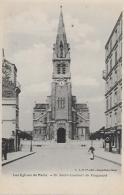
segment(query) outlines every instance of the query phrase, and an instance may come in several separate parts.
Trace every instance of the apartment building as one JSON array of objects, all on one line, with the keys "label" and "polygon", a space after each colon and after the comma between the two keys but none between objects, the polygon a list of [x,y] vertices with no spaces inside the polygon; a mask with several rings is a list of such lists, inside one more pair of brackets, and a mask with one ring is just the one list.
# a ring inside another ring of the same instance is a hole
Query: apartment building
[{"label": "apartment building", "polygon": [[122,61],[123,37],[123,12],[122,12],[119,17],[113,29],[105,46],[105,69],[103,72],[103,78],[105,81],[105,94],[106,108],[105,112],[106,120],[106,129],[105,127],[106,140],[110,141],[106,141],[105,144],[105,149],[109,151],[120,153],[121,152],[122,122]]}]

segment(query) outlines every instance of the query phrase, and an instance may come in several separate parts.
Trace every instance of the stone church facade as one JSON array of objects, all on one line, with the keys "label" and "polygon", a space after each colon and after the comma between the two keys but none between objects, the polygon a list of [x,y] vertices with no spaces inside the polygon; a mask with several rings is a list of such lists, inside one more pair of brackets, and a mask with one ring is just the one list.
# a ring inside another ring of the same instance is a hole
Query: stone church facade
[{"label": "stone church facade", "polygon": [[53,46],[53,72],[52,76],[51,95],[47,97],[46,104],[40,103],[35,104],[33,111],[33,140],[52,140],[58,143],[63,143],[68,142],[72,140],[85,140],[89,138],[89,131],[90,133],[89,127],[90,123],[89,118],[89,110],[87,104],[78,104],[75,96],[72,95],[71,75],[70,68],[70,47],[67,41],[63,19],[62,8],[60,12],[58,30],[55,44]]}]

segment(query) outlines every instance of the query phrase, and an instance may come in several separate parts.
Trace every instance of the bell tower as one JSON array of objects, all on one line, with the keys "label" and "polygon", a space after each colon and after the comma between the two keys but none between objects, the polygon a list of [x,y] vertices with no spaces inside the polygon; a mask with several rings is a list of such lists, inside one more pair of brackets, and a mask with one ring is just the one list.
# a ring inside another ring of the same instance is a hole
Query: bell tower
[{"label": "bell tower", "polygon": [[58,28],[56,39],[56,43],[53,46],[53,79],[57,79],[62,77],[66,79],[70,79],[71,78],[70,69],[70,48],[68,42],[67,44],[67,40],[66,36],[64,23],[63,19],[62,6],[60,8],[60,12]]}]

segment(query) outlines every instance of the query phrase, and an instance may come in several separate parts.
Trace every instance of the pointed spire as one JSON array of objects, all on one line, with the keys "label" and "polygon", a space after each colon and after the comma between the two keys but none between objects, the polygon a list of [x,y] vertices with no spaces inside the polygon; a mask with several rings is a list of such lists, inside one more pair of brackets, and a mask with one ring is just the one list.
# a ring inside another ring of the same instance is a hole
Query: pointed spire
[{"label": "pointed spire", "polygon": [[65,35],[66,37],[64,24],[63,17],[62,8],[62,4],[60,7],[60,11],[59,22],[58,29],[57,36]]},{"label": "pointed spire", "polygon": [[61,4],[60,8],[60,11],[59,22],[58,26],[57,37],[56,41],[60,41],[58,42],[62,41],[64,43],[62,44],[67,43],[65,29],[63,17],[62,6]]},{"label": "pointed spire", "polygon": [[65,57],[68,51],[68,45],[66,37],[64,22],[63,18],[62,5],[60,7],[60,12],[59,21],[57,34],[56,41],[56,50],[57,56],[61,57]]}]

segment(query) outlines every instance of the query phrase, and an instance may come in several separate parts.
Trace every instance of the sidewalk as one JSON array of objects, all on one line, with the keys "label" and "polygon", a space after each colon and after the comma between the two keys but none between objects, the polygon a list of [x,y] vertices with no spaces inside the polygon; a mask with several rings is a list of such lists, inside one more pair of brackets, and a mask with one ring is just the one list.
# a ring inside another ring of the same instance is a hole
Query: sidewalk
[{"label": "sidewalk", "polygon": [[7,155],[7,160],[3,160],[2,162],[2,166],[6,165],[7,164],[15,161],[28,156],[33,154],[36,152],[22,151],[17,151],[19,152],[15,152],[9,153]]},{"label": "sidewalk", "polygon": [[[93,146],[95,149],[95,157],[98,158],[105,160],[118,165],[121,166],[121,156],[123,155],[119,154],[105,151],[103,147],[103,140],[93,140]],[[87,143],[87,147],[90,147],[91,145],[91,141],[88,141]]]},{"label": "sidewalk", "polygon": [[110,152],[104,151],[104,149],[102,148],[96,148],[95,151],[95,157],[100,158],[104,160],[106,160],[113,163],[118,165],[121,166],[121,154],[118,154]]}]

